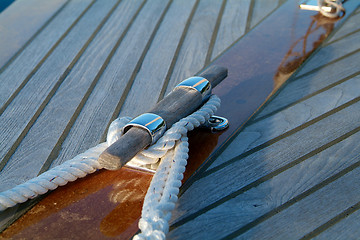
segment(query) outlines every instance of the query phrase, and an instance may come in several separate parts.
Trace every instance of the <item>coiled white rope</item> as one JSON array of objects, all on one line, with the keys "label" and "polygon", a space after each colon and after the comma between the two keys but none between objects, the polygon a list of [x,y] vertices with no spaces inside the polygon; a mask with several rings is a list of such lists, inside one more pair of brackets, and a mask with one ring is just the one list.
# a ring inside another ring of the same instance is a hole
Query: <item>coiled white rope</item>
[{"label": "coiled white rope", "polygon": [[[325,16],[331,18],[336,18],[342,16],[340,15],[345,13],[345,10],[342,4],[342,1],[340,0],[318,0],[318,4],[320,13]],[[325,5],[326,7],[330,7],[335,11],[328,11],[324,10]]]},{"label": "coiled white rope", "polygon": [[[129,165],[138,166],[145,166],[150,164],[154,168],[160,160],[160,164],[155,174],[145,197],[141,218],[139,222],[139,227],[142,233],[134,237],[134,239],[165,239],[165,236],[169,229],[168,222],[171,216],[171,211],[174,209],[186,164],[188,156],[188,145],[187,132],[192,130],[208,121],[220,105],[220,99],[213,94],[208,101],[197,111],[176,123],[169,129],[165,133],[157,142],[134,157],[129,163]],[[35,178],[32,179],[9,190],[0,193],[0,211],[24,202],[37,196],[45,193],[49,190],[53,190],[70,182],[94,172],[102,167],[97,160],[99,156],[104,150],[121,136],[123,126],[132,119],[128,117],[124,117],[115,120],[110,126],[107,137],[107,142],[102,143],[82,153],[58,166],[51,169]]]}]

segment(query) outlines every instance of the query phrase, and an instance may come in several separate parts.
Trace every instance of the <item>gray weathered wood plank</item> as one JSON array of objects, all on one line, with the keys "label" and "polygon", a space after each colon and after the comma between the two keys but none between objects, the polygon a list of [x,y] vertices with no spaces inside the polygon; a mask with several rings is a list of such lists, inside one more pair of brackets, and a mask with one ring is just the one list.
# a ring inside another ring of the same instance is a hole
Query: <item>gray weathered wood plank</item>
[{"label": "gray weathered wood plank", "polygon": [[[333,146],[315,155],[258,185],[229,200],[192,220],[172,232],[170,236],[181,236],[185,238],[194,234],[197,228],[202,227],[202,232],[195,235],[200,239],[205,239],[210,236],[217,239],[225,236],[256,220],[264,215],[285,204],[327,179],[356,163],[359,161],[357,156],[360,148],[357,143],[360,139],[360,131],[353,135]],[[243,239],[267,239],[266,236],[253,238],[252,236],[245,233]],[[226,227],[222,228],[216,227],[222,222],[226,222]],[[299,226],[296,231],[301,232],[301,226]],[[261,232],[260,226],[257,231]],[[287,224],[283,224],[286,229]]]},{"label": "gray weathered wood plank", "polygon": [[204,66],[212,35],[221,6],[222,1],[212,0],[201,0],[195,14],[187,34],[183,45],[180,51],[172,74],[166,91],[166,94],[170,92],[178,83],[200,71]]},{"label": "gray weathered wood plank", "polygon": [[268,147],[265,147],[240,158],[233,159],[230,165],[227,165],[210,174],[203,177],[192,184],[190,188],[186,190],[179,200],[178,208],[174,212],[174,219],[180,220],[188,215],[200,210],[209,205],[248,185],[286,165],[307,154],[350,131],[360,125],[357,120],[360,116],[360,103],[359,101],[311,125],[306,128],[292,134],[281,140],[274,143]]},{"label": "gray weathered wood plank", "polygon": [[18,0],[13,3],[0,14],[0,69],[27,43],[42,27],[68,0],[55,0],[51,1],[35,0]]},{"label": "gray weathered wood plank", "polygon": [[252,11],[252,13],[249,26],[250,26],[250,29],[254,27],[263,19],[275,9],[277,8],[279,4],[279,0],[255,0],[254,5]]},{"label": "gray weathered wood plank", "polygon": [[251,0],[242,1],[232,0],[228,0],[226,5],[219,29],[218,33],[211,58],[214,59],[245,33],[247,19]]},{"label": "gray weathered wood plank", "polygon": [[351,17],[351,18],[347,20],[341,28],[330,38],[326,41],[326,44],[330,44],[330,43],[339,39],[360,29],[360,25],[358,24],[360,21],[360,14],[356,14],[352,16]]},{"label": "gray weathered wood plank", "polygon": [[334,225],[324,231],[317,236],[312,239],[317,240],[326,240],[330,239],[337,240],[345,239],[350,240],[356,240],[359,238],[360,234],[360,210],[357,210],[357,211],[351,214]]},{"label": "gray weathered wood plank", "polygon": [[14,60],[0,75],[1,82],[0,95],[0,110],[18,89],[30,75],[36,67],[42,64],[42,59],[54,50],[53,48],[66,32],[83,11],[88,7],[92,0],[87,0],[83,1],[70,1],[64,8],[32,41]]},{"label": "gray weathered wood plank", "polygon": [[323,65],[341,57],[345,56],[345,55],[357,50],[360,49],[359,43],[358,39],[360,38],[360,32],[351,35],[338,41],[332,43],[322,48],[312,57],[307,62],[304,66],[297,74],[299,76],[319,67],[323,66]]},{"label": "gray weathered wood plank", "polygon": [[117,110],[116,107],[126,89],[129,80],[147,44],[162,13],[165,9],[167,4],[162,1],[148,1],[144,6],[130,28],[124,39],[118,48],[88,99],[81,112],[75,122],[67,137],[64,141],[61,147],[61,151],[57,159],[54,164],[59,164],[66,160],[70,159],[91,147],[96,145],[101,141],[102,136],[106,130],[107,124],[111,121],[113,113]]},{"label": "gray weathered wood plank", "polygon": [[325,66],[317,71],[311,74],[307,75],[295,80],[290,81],[284,89],[280,91],[276,97],[269,102],[266,106],[255,118],[255,120],[282,109],[287,106],[295,103],[299,100],[309,95],[334,83],[359,71],[358,64],[360,60],[360,51],[350,56],[335,63]]},{"label": "gray weathered wood plank", "polygon": [[[59,147],[58,144],[66,133],[69,126],[71,127],[73,115],[80,111],[79,106],[86,97],[90,94],[88,90],[92,88],[93,82],[109,54],[129,22],[141,4],[142,0],[136,1],[122,1],[107,22],[94,39],[57,91],[29,131],[10,160],[15,161],[20,165],[24,163],[32,164],[32,168],[26,170],[21,172],[27,176],[36,176],[39,172],[43,165],[48,159],[55,158]],[[15,173],[7,172],[7,176]]]},{"label": "gray weathered wood plank", "polygon": [[[129,116],[134,117],[147,111],[157,103],[159,95],[171,65],[173,58],[178,57],[175,56],[179,41],[182,36],[184,29],[195,3],[195,0],[187,1],[183,1],[174,1],[170,7],[147,53],[141,68],[137,75],[126,99],[119,115],[122,116]],[[142,90],[146,85],[146,91]]]},{"label": "gray weathered wood plank", "polygon": [[[98,25],[114,5],[117,1],[113,0],[104,2],[96,2],[60,44],[44,63],[18,95],[0,117],[0,132],[1,136],[0,159],[4,159],[5,155],[14,150],[27,132],[52,96],[62,81],[63,76],[67,74],[74,58],[76,57],[95,30]],[[13,156],[2,171],[0,177],[2,183],[0,190],[4,190],[22,182],[26,179],[36,176],[36,173],[28,174],[31,169],[35,167],[36,162],[23,162]],[[30,151],[39,147],[33,141],[29,147]],[[23,149],[19,148],[15,153],[19,154],[28,149]]]},{"label": "gray weathered wood plank", "polygon": [[301,102],[263,120],[250,125],[244,128],[226,149],[217,158],[208,169],[213,168],[236,156],[252,149],[291,130],[324,114],[360,96],[360,75],[358,75],[344,82]]},{"label": "gray weathered wood plank", "polygon": [[237,239],[292,239],[298,239],[325,223],[355,204],[360,201],[360,187],[359,189],[360,180],[359,176],[360,172],[360,167],[357,168],[340,178],[324,187],[302,200],[255,227],[251,229]]}]

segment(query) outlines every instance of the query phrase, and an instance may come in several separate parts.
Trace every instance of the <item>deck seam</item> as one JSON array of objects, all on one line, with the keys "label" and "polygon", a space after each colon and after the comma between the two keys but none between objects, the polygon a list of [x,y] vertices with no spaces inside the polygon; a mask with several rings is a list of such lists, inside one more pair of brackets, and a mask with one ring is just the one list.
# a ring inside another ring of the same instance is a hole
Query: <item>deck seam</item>
[{"label": "deck seam", "polygon": [[326,91],[343,83],[359,75],[360,73],[360,71],[357,72],[345,77],[344,78],[325,87],[316,91],[301,98],[280,108],[279,108],[268,114],[253,120],[246,125],[246,127],[250,126],[256,123],[272,116],[287,109],[296,105],[321,93]]},{"label": "deck seam", "polygon": [[173,1],[174,0],[170,0],[167,4],[160,17],[153,31],[135,67],[129,79],[121,97],[106,127],[105,130],[100,139],[101,142],[106,140],[106,137],[108,129],[112,121],[114,121],[118,116],[123,106],[132,86],[139,71],[147,53],[149,49],[164,18]]},{"label": "deck seam", "polygon": [[202,174],[197,180],[212,174],[233,163],[238,161],[252,154],[270,146],[275,143],[300,131],[336,113],[360,101],[360,96],[349,101],[344,104],[329,111],[305,123],[286,132],[249,150],[235,157],[209,170],[202,173]]},{"label": "deck seam", "polygon": [[253,15],[255,2],[254,0],[251,0],[250,4],[247,18],[246,23],[245,30],[243,36],[250,31],[251,27],[250,29],[251,21]]},{"label": "deck seam", "polygon": [[346,218],[353,213],[360,209],[360,202],[358,202],[347,209],[330,220],[320,226],[309,233],[303,236],[300,240],[306,240],[311,239],[317,236],[326,230],[333,226],[337,223]]},{"label": "deck seam", "polygon": [[38,174],[40,174],[48,170],[52,164],[55,159],[57,159],[60,153],[63,142],[66,138],[77,119],[95,87],[108,65],[115,53],[125,37],[128,32],[134,21],[138,16],[140,12],[145,4],[147,0],[143,0],[143,1],[135,13],[130,20],[128,24],[105,60],[100,69],[96,75],[87,91],[75,111],[58,140],[45,162]]},{"label": "deck seam", "polygon": [[40,29],[38,29],[30,39],[26,41],[24,45],[4,64],[0,69],[0,74],[4,72],[4,71],[19,55],[37,36],[43,31],[56,16],[68,5],[71,0],[67,0],[50,18],[46,21]]},{"label": "deck seam", "polygon": [[[261,184],[304,161],[311,157],[316,155],[342,141],[360,131],[360,125],[354,129],[310,152],[306,154],[268,174],[256,180],[218,200],[211,204],[195,212],[172,224],[171,229],[172,230],[184,224],[232,199]],[[360,160],[334,175],[317,184],[313,187],[309,189],[263,215],[254,220],[230,234],[223,239],[233,238],[245,232],[255,226],[285,209],[289,207],[300,200],[308,196],[351,171],[360,166]]]},{"label": "deck seam", "polygon": [[[297,202],[309,196],[319,190],[335,181],[350,172],[359,167],[360,167],[360,161],[358,161],[334,175],[326,179],[320,183],[302,193],[283,204],[277,207],[256,219],[223,238],[223,239],[227,239],[236,237],[246,232],[247,231],[263,222],[279,213],[293,205]],[[357,128],[352,131],[356,130],[360,132],[360,127]]]},{"label": "deck seam", "polygon": [[56,42],[46,54],[26,77],[24,80],[9,98],[0,109],[0,116],[11,103],[25,86],[36,72],[37,72],[46,60],[53,52],[67,35],[68,35],[73,28],[81,19],[96,1],[97,0],[93,0],[71,25],[66,31]]},{"label": "deck seam", "polygon": [[196,0],[192,10],[186,23],[184,29],[180,38],[176,49],[168,70],[167,74],[166,74],[162,88],[159,94],[158,101],[157,99],[158,102],[163,99],[172,75],[177,61],[179,56],[180,51],[182,47],[188,32],[190,26],[194,16],[199,4],[200,0]]},{"label": "deck seam", "polygon": [[6,164],[14,153],[35,122],[51,99],[54,95],[65,79],[79,59],[83,53],[92,41],[108,19],[111,15],[120,2],[122,0],[118,0],[116,4],[113,6],[105,17],[96,28],[89,38],[85,43],[77,54],[56,82],[51,90],[44,100],[40,105],[33,116],[22,131],[21,133],[14,143],[8,151],[0,163],[0,172],[4,168]]},{"label": "deck seam", "polygon": [[214,27],[210,41],[210,42],[207,53],[205,59],[203,68],[207,66],[211,60],[211,58],[214,48],[220,26],[224,12],[226,4],[227,4],[227,0],[223,0],[222,4],[219,11],[215,26]]}]

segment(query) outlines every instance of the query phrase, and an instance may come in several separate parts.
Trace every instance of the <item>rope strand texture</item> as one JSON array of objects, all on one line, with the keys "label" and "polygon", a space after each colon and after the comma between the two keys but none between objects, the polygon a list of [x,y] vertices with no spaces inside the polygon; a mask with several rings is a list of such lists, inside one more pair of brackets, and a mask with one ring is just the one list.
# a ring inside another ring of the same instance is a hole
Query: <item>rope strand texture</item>
[{"label": "rope strand texture", "polygon": [[[153,145],[135,156],[128,164],[131,166],[142,166],[150,164],[156,166],[160,158],[160,164],[147,192],[144,202],[142,216],[139,222],[139,227],[142,232],[133,238],[136,239],[164,239],[169,228],[168,222],[171,217],[171,211],[174,209],[186,164],[188,156],[188,151],[187,132],[205,123],[215,112],[220,105],[220,100],[217,96],[213,95],[200,109],[192,114],[176,123]],[[116,120],[110,125],[107,138],[107,142],[100,144],[90,149],[59,166],[53,168],[35,178],[32,179],[9,190],[0,193],[0,212],[19,203],[22,203],[37,196],[45,193],[49,190],[53,190],[70,182],[94,172],[102,167],[97,160],[99,156],[104,150],[121,136],[122,127],[132,119],[128,117],[123,117]]]}]

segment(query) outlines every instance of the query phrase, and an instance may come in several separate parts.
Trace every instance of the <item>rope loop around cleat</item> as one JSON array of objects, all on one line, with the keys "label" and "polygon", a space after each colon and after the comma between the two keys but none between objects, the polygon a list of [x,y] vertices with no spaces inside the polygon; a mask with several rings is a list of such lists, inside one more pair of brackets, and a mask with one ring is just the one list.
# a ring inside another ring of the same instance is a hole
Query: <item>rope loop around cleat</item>
[{"label": "rope loop around cleat", "polygon": [[[171,212],[175,207],[178,197],[177,197],[187,162],[189,147],[187,133],[197,127],[204,124],[216,111],[220,105],[220,99],[213,94],[209,99],[199,110],[175,123],[171,128],[167,130],[161,138],[155,143],[136,155],[127,165],[131,166],[157,168],[157,169],[144,200],[141,218],[139,222],[139,226],[141,233],[135,236],[134,239],[164,239],[169,229],[169,221],[171,217]],[[107,142],[101,143],[96,146],[53,168],[28,181],[13,188],[0,193],[0,212],[19,203],[22,203],[37,196],[76,180],[96,171],[103,168],[97,160],[99,156],[106,148],[117,140],[122,135],[122,128],[132,119],[129,117],[124,117],[114,120],[110,125],[107,136]]]}]

